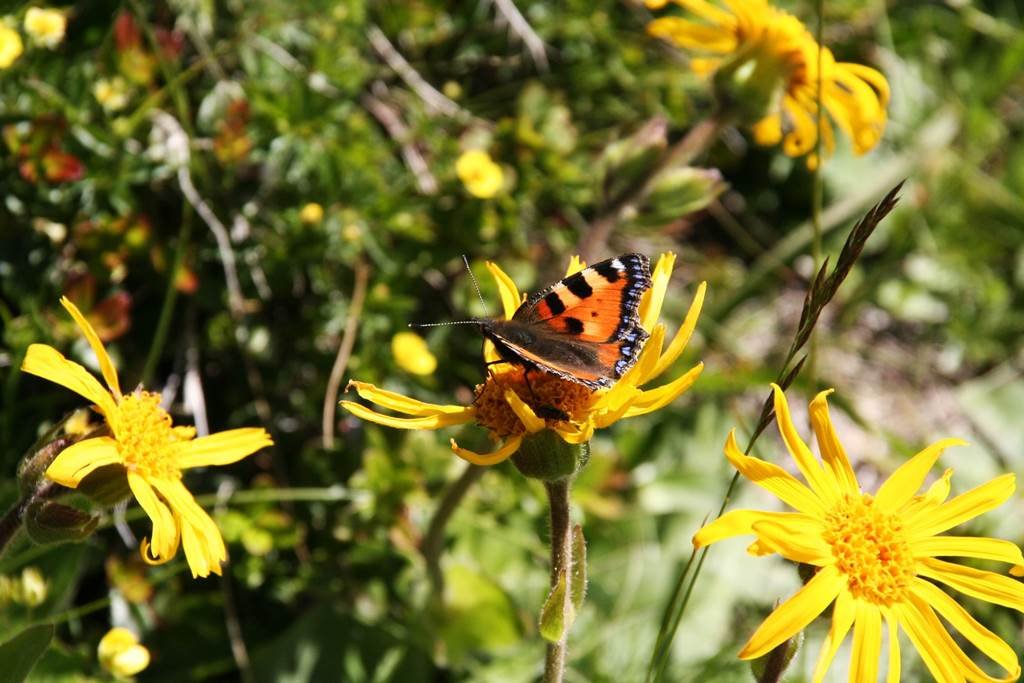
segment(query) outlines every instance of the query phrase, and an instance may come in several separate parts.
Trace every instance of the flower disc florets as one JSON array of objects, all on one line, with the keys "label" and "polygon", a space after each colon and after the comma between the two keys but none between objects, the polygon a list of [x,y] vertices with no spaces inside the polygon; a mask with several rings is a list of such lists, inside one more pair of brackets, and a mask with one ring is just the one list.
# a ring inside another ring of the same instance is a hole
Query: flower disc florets
[{"label": "flower disc florets", "polygon": [[484,383],[475,386],[476,421],[499,438],[503,439],[525,433],[526,429],[518,415],[511,409],[506,397],[506,391],[511,390],[549,426],[568,420],[582,422],[594,391],[581,384],[569,381],[545,372],[531,371],[528,378],[523,368],[516,367],[504,372],[491,374]]}]

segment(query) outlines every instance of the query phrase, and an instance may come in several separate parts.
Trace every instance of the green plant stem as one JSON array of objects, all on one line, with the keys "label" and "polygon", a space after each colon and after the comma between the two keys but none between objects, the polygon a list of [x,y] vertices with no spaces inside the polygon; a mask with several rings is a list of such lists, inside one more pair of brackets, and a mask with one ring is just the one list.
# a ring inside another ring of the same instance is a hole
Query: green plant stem
[{"label": "green plant stem", "polygon": [[25,495],[7,511],[0,521],[0,558],[3,558],[6,551],[16,538],[23,527],[24,515],[29,506],[36,501],[52,498],[60,492],[62,488],[52,483],[44,483],[30,493]]},{"label": "green plant stem", "polygon": [[174,261],[167,275],[169,275],[158,321],[145,363],[140,382],[145,385],[149,382],[155,370],[165,344],[173,316],[174,307],[178,293],[176,283],[177,278],[184,264],[185,255],[190,236],[194,213],[187,200],[183,202],[181,221],[175,252]]},{"label": "green plant stem", "polygon": [[[823,173],[824,159],[822,153],[822,133],[825,123],[825,112],[822,104],[823,82],[823,51],[822,46],[824,17],[823,0],[817,0],[816,5],[817,20],[816,39],[818,44],[817,59],[816,98],[817,105],[816,120],[817,133],[815,145],[815,154],[817,161],[813,173],[811,218],[813,231],[812,248],[813,273],[817,273],[822,264],[822,243],[823,227],[822,216],[824,188],[823,183]],[[816,376],[817,336],[812,330],[809,347],[808,364],[808,376],[813,384]]]},{"label": "green plant stem", "polygon": [[452,516],[474,483],[481,478],[486,468],[480,466],[469,464],[462,473],[446,490],[428,524],[420,549],[424,559],[428,576],[434,596],[439,599],[444,596],[444,578],[440,566],[440,557],[443,549],[446,527]]},{"label": "green plant stem", "polygon": [[[567,582],[571,580],[572,552],[572,537],[570,519],[570,479],[566,478],[555,481],[545,482],[550,508],[551,536],[551,586],[554,590],[558,584],[560,577],[564,576]],[[559,683],[563,682],[567,650],[568,627],[560,640],[547,646],[543,683]],[[571,590],[568,586],[565,592],[565,603],[563,608],[567,614],[571,608]]]}]

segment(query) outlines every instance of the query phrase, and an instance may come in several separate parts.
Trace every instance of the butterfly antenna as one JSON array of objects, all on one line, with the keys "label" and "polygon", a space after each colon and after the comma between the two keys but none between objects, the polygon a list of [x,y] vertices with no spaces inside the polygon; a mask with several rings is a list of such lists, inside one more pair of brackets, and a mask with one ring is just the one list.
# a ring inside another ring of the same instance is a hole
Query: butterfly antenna
[{"label": "butterfly antenna", "polygon": [[464,253],[462,257],[479,299],[483,305],[486,312],[488,306],[482,296],[480,288],[473,272],[470,267],[468,259]]},{"label": "butterfly antenna", "polygon": [[409,323],[407,327],[414,328],[420,328],[459,325],[472,324],[480,324],[480,320],[464,320],[462,321],[449,321],[437,323]]}]

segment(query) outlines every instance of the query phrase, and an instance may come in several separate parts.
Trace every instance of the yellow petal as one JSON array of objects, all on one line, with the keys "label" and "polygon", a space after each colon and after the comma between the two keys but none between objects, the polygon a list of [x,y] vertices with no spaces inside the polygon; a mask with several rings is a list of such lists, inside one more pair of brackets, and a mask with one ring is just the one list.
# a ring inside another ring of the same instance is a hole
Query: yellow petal
[{"label": "yellow petal", "polygon": [[932,536],[913,540],[910,545],[912,554],[916,557],[933,557],[946,556],[965,557],[994,560],[1015,565],[1024,564],[1024,556],[1017,545],[1007,540],[981,537],[946,536]]},{"label": "yellow petal", "polygon": [[381,389],[369,383],[351,380],[346,387],[346,391],[351,388],[355,389],[359,396],[382,407],[409,415],[420,416],[432,416],[440,414],[461,414],[466,410],[466,406],[456,405],[431,404],[387,390]]},{"label": "yellow petal", "polygon": [[773,520],[781,524],[791,520],[798,524],[802,522],[816,522],[820,528],[820,522],[813,517],[801,513],[783,512],[774,512],[751,510],[733,510],[726,513],[701,528],[693,537],[692,542],[695,547],[700,548],[725,539],[740,535],[754,535],[753,525],[759,522]]},{"label": "yellow petal", "polygon": [[647,24],[647,32],[652,36],[664,39],[681,48],[696,49],[718,53],[728,53],[735,50],[737,43],[736,36],[731,32],[716,26],[703,25],[676,17],[660,17]]},{"label": "yellow petal", "polygon": [[601,410],[592,410],[590,414],[594,419],[594,423],[597,428],[606,428],[624,417],[634,404],[634,402],[645,393],[635,387],[615,387],[611,390],[616,394],[616,400]]},{"label": "yellow petal", "polygon": [[947,468],[942,476],[930,485],[925,494],[913,498],[900,508],[897,515],[905,519],[910,519],[918,517],[927,511],[935,509],[945,501],[951,490],[951,477],[953,472],[952,468]]},{"label": "yellow petal", "polygon": [[653,329],[659,318],[676,259],[676,255],[670,251],[661,255],[651,276],[651,287],[642,295],[638,313],[642,327],[650,333]]},{"label": "yellow petal", "polygon": [[582,270],[587,267],[586,262],[580,259],[579,255],[573,255],[571,258],[565,274],[565,278]]},{"label": "yellow petal", "polygon": [[783,110],[788,114],[791,125],[791,131],[783,138],[783,151],[787,156],[796,157],[802,156],[813,150],[817,137],[817,127],[815,118],[793,97],[787,94],[783,98]]},{"label": "yellow petal", "polygon": [[812,683],[821,683],[838,650],[854,622],[856,604],[849,591],[841,591],[837,597],[834,605],[830,629],[822,645],[813,676]]},{"label": "yellow petal", "polygon": [[568,443],[575,444],[581,444],[591,440],[595,430],[595,422],[593,416],[589,416],[587,420],[580,424],[576,424],[569,422],[556,423],[554,430],[562,439]]},{"label": "yellow petal", "polygon": [[928,473],[944,450],[948,447],[967,444],[959,439],[944,439],[925,448],[897,469],[880,487],[876,496],[876,501],[879,506],[889,510],[896,510],[913,497],[921,487]]},{"label": "yellow petal", "polygon": [[782,126],[781,117],[777,114],[772,114],[760,120],[752,126],[752,131],[755,142],[759,145],[764,146],[773,146],[778,144],[782,139]]},{"label": "yellow petal", "polygon": [[403,418],[380,414],[354,402],[346,401],[341,401],[340,405],[357,417],[368,421],[398,429],[418,429],[431,430],[454,425],[462,424],[472,421],[475,415],[475,410],[471,407],[462,407],[462,413],[458,414],[449,413],[429,415],[421,417]]},{"label": "yellow petal", "polygon": [[153,479],[152,484],[169,504],[180,519],[182,545],[185,550],[186,558],[194,578],[208,576],[211,572],[219,575],[221,571],[220,565],[227,557],[226,549],[220,532],[212,518],[196,502],[192,495],[180,480]]},{"label": "yellow petal", "polygon": [[826,505],[838,501],[841,495],[837,482],[822,467],[799,435],[792,420],[787,401],[781,388],[773,382],[774,404],[776,419],[780,432],[790,454],[812,490]]},{"label": "yellow petal", "polygon": [[911,517],[904,517],[904,523],[908,533],[914,537],[920,537],[936,535],[956,526],[963,522],[981,515],[1001,505],[1012,495],[1015,488],[1015,478],[1013,474],[1005,474],[960,495],[937,507],[923,510]]},{"label": "yellow petal", "polygon": [[73,318],[87,340],[98,360],[102,374],[111,392],[116,399],[120,400],[121,394],[117,373],[112,361],[94,329],[76,306],[66,297],[62,297],[60,302]]},{"label": "yellow petal", "polygon": [[859,683],[877,683],[879,659],[881,652],[881,615],[878,607],[865,602],[857,601],[856,606],[856,614],[854,623],[852,651],[850,660],[851,666],[849,681]]},{"label": "yellow petal", "polygon": [[[724,28],[733,28],[736,24],[736,18],[730,13],[703,0],[674,0],[675,3],[703,19],[713,23],[721,25]],[[651,7],[650,1],[647,6]]]},{"label": "yellow petal", "polygon": [[129,485],[135,498],[151,520],[153,527],[151,547],[144,539],[140,547],[144,558],[148,563],[155,564],[167,562],[176,554],[179,542],[179,525],[168,507],[156,494],[148,481],[136,473],[129,472],[127,476]]},{"label": "yellow petal", "polygon": [[706,282],[701,282],[698,287],[697,292],[683,322],[668,347],[661,356],[649,376],[643,378],[641,383],[645,383],[658,376],[674,363],[686,347],[695,329],[704,302],[706,291]]},{"label": "yellow petal", "polygon": [[996,573],[972,568],[932,558],[918,559],[918,575],[932,578],[966,595],[1024,612],[1024,583]]},{"label": "yellow petal", "polygon": [[79,441],[63,449],[46,470],[46,476],[57,483],[69,488],[76,488],[83,479],[97,468],[107,465],[123,463],[116,440],[107,436],[102,436]]},{"label": "yellow petal", "polygon": [[772,612],[758,628],[738,655],[742,659],[746,660],[758,658],[798,633],[825,610],[845,586],[846,580],[834,566],[827,566],[821,570],[795,594]]},{"label": "yellow petal", "polygon": [[891,610],[886,610],[885,616],[888,634],[888,654],[886,683],[899,683],[901,674],[901,656],[900,651],[898,621],[893,614]]},{"label": "yellow petal", "polygon": [[459,457],[474,465],[487,466],[494,465],[504,461],[516,453],[519,449],[523,438],[522,435],[516,435],[506,440],[504,444],[494,451],[486,454],[479,454],[459,446],[454,439],[450,440],[452,451]]},{"label": "yellow petal", "polygon": [[817,566],[822,566],[833,562],[831,547],[822,539],[823,527],[821,520],[802,514],[799,519],[790,519],[783,522],[768,520],[753,523],[753,530],[762,544],[770,548],[785,558],[792,561]]},{"label": "yellow petal", "polygon": [[833,390],[829,389],[819,393],[810,403],[809,411],[812,425],[823,461],[832,474],[842,493],[853,494],[859,493],[859,485],[844,449],[836,433],[831,419],[827,402],[827,397]]},{"label": "yellow petal", "polygon": [[196,467],[225,465],[233,463],[273,444],[270,436],[263,428],[240,428],[224,431],[182,443],[178,446],[179,452],[176,463],[181,470]]},{"label": "yellow petal", "polygon": [[108,420],[116,412],[116,404],[112,396],[83,366],[67,359],[54,348],[44,344],[31,344],[28,349],[21,367],[21,371],[41,377],[71,390],[95,404]]},{"label": "yellow petal", "polygon": [[748,479],[771,493],[791,507],[801,512],[818,516],[824,515],[824,509],[820,500],[806,487],[794,477],[777,465],[743,454],[739,449],[735,439],[735,430],[729,434],[725,448],[725,455],[735,469]]},{"label": "yellow petal", "polygon": [[853,75],[854,77],[864,81],[879,93],[880,107],[885,110],[889,102],[890,98],[890,89],[886,78],[878,71],[868,66],[854,63],[843,62],[836,65],[837,69],[844,70]]},{"label": "yellow petal", "polygon": [[704,367],[704,363],[699,363],[681,376],[669,383],[654,389],[643,391],[635,398],[631,402],[624,415],[626,418],[646,414],[658,410],[674,401],[691,387],[699,377]]},{"label": "yellow petal", "polygon": [[139,645],[137,637],[130,631],[122,627],[116,627],[107,632],[99,642],[97,651],[99,660],[102,666],[117,677],[125,678],[133,676],[143,670],[148,666],[150,659],[149,651],[143,646]]},{"label": "yellow petal", "polygon": [[[919,600],[894,604],[892,609],[901,625],[918,652],[929,671],[937,683],[962,683],[964,678],[948,645],[952,642],[948,634],[927,605]],[[954,642],[953,648],[957,649]]]},{"label": "yellow petal", "polygon": [[689,63],[690,71],[699,76],[707,76],[711,74],[719,68],[725,60],[718,58],[690,58]]},{"label": "yellow petal", "polygon": [[911,587],[913,594],[933,608],[960,633],[976,647],[1005,670],[1009,675],[1007,680],[1015,680],[1021,675],[1021,669],[1016,655],[1013,649],[994,633],[975,620],[969,613],[947,594],[931,583],[920,579],[915,579]]},{"label": "yellow petal", "polygon": [[509,276],[495,263],[488,261],[486,266],[494,278],[497,284],[506,320],[511,319],[514,314],[521,304],[523,299],[515,284]]},{"label": "yellow petal", "polygon": [[519,419],[528,433],[532,434],[543,430],[546,426],[545,420],[537,416],[533,409],[528,405],[511,389],[504,390],[504,397],[509,406]]}]

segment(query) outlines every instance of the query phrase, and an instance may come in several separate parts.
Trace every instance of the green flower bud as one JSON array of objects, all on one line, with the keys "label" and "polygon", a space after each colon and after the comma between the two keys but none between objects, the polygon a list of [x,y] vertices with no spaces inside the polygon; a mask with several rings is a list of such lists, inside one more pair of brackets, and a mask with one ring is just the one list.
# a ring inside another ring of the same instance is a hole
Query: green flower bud
[{"label": "green flower bud", "polygon": [[649,225],[661,225],[705,208],[721,194],[727,186],[718,170],[683,166],[666,170],[659,175],[650,193],[635,219],[637,223]]},{"label": "green flower bud", "polygon": [[518,452],[511,458],[514,465],[524,476],[545,481],[556,481],[573,477],[583,468],[589,459],[590,451],[588,442],[581,444],[570,444],[561,439],[555,432],[546,429],[524,438]]},{"label": "green flower bud", "polygon": [[92,534],[98,523],[98,518],[72,507],[46,500],[35,500],[29,504],[25,511],[24,520],[24,528],[30,539],[37,544],[43,544],[82,540]]}]

